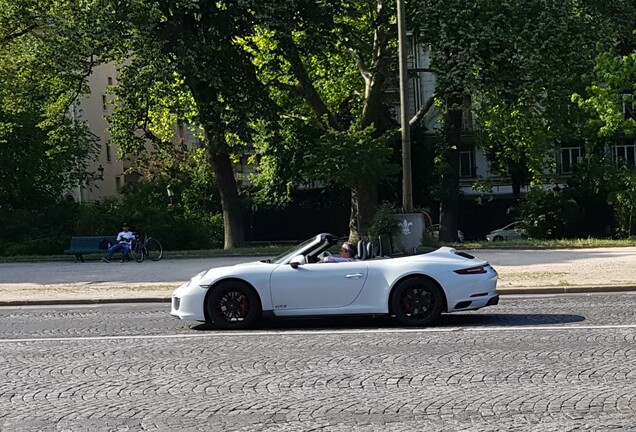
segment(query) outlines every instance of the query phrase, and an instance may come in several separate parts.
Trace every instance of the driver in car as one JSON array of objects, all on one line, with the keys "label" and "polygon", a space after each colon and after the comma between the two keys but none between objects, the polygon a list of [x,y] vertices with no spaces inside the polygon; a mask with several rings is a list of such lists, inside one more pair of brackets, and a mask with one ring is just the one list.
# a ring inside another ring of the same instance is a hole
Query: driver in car
[{"label": "driver in car", "polygon": [[329,256],[325,257],[321,262],[344,262],[353,261],[356,254],[356,251],[352,244],[348,242],[342,244],[340,251],[340,257]]}]

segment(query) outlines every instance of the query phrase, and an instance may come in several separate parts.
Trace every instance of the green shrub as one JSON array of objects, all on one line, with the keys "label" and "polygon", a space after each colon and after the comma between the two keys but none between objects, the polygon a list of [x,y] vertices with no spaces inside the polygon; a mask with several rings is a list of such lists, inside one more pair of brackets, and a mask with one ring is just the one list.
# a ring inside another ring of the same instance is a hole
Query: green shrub
[{"label": "green shrub", "polygon": [[571,194],[566,192],[556,192],[537,187],[526,194],[518,209],[524,223],[524,227],[529,237],[541,239],[575,238],[585,231],[585,223],[584,214]]},{"label": "green shrub", "polygon": [[398,226],[394,217],[392,215],[401,211],[394,205],[388,202],[383,202],[379,207],[372,220],[371,225],[365,237],[371,239],[376,239],[381,235],[388,235],[393,237],[397,234]]},{"label": "green shrub", "polygon": [[39,209],[15,209],[11,211],[0,211],[0,219],[2,223],[0,227],[0,255],[7,256],[39,254],[58,254],[68,247],[70,237],[78,210],[78,204],[62,202],[57,204],[45,206]]},{"label": "green shrub", "polygon": [[219,248],[223,245],[224,231],[222,214],[216,212],[192,211],[177,203],[173,209],[169,209],[159,191],[144,185],[137,189],[133,187],[128,188],[122,200],[106,199],[100,202],[80,204],[63,202],[36,210],[20,210],[4,211],[0,209],[0,251],[1,256],[61,254],[69,245],[71,236],[89,236],[114,235],[121,231],[122,222],[128,222],[132,230],[143,234],[147,233],[158,239],[166,250],[177,250]]}]

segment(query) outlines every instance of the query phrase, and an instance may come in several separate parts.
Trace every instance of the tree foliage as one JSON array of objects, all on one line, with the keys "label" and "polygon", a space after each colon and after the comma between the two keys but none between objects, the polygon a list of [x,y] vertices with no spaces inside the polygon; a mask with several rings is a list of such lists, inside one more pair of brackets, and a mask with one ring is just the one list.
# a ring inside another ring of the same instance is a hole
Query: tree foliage
[{"label": "tree foliage", "polygon": [[266,84],[271,97],[278,104],[281,115],[278,134],[269,134],[257,142],[260,164],[257,183],[267,187],[269,197],[285,200],[293,186],[312,181],[349,187],[352,191],[350,227],[350,238],[357,238],[367,231],[377,204],[377,184],[393,176],[397,170],[391,162],[392,149],[389,143],[395,136],[396,125],[390,114],[385,91],[396,46],[394,22],[395,2],[379,0],[329,1],[294,0],[270,5],[254,35],[243,42],[252,56],[260,77]]},{"label": "tree foliage", "polygon": [[63,191],[79,184],[91,181],[90,173],[86,172],[87,163],[95,147],[96,138],[85,125],[69,115],[69,108],[86,89],[84,80],[91,69],[91,52],[84,40],[75,36],[73,28],[79,24],[65,15],[73,2],[32,1],[21,2],[0,1],[0,204],[11,208],[28,208],[46,205],[59,199]]},{"label": "tree foliage", "polygon": [[244,236],[238,190],[231,163],[232,155],[244,151],[246,143],[250,142],[254,123],[269,116],[272,111],[262,83],[258,80],[248,54],[239,43],[240,39],[251,34],[255,21],[254,6],[249,2],[210,2],[199,0],[177,1],[164,0],[150,1],[133,1],[123,5],[113,1],[103,0],[112,14],[102,15],[111,20],[112,27],[120,36],[109,55],[122,62],[121,88],[117,111],[112,124],[113,139],[127,153],[142,150],[149,138],[156,146],[165,145],[170,124],[185,122],[201,130],[201,142],[206,150],[207,160],[213,170],[222,206],[225,225],[225,246],[229,248],[242,244]]},{"label": "tree foliage", "polygon": [[600,53],[597,58],[592,81],[586,90],[586,96],[577,93],[573,94],[573,100],[590,114],[590,124],[597,132],[599,137],[610,138],[619,136],[634,137],[636,132],[636,53],[621,56],[613,50]]},{"label": "tree foliage", "polygon": [[[572,92],[581,91],[585,74],[592,69],[598,46],[611,42],[608,24],[610,17],[601,13],[596,2],[561,1],[499,2],[485,0],[446,2],[424,0],[421,4],[423,34],[426,41],[431,43],[434,67],[437,71],[438,91],[442,97],[450,91],[469,92],[473,98],[473,109],[477,114],[488,149],[501,170],[506,172],[511,162],[525,162],[536,180],[541,180],[550,148],[556,142],[576,137],[576,125],[582,121],[582,116],[571,100]],[[627,3],[618,1],[613,5],[627,7]]]}]

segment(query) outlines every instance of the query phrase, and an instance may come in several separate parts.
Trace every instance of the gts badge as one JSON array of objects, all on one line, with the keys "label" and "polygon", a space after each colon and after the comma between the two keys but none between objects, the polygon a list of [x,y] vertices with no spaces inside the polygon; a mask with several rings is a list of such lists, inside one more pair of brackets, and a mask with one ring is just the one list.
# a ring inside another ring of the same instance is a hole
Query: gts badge
[{"label": "gts badge", "polygon": [[275,305],[275,307],[274,305],[275,309],[282,309],[287,307],[287,305]]}]

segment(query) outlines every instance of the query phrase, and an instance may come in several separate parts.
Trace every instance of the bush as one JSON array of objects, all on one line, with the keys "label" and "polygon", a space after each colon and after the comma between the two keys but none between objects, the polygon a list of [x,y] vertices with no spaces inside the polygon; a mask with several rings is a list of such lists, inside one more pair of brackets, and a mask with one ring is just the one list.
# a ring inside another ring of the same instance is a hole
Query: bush
[{"label": "bush", "polygon": [[401,212],[398,208],[389,202],[383,202],[378,209],[373,218],[368,231],[364,237],[371,239],[376,239],[381,235],[387,235],[393,237],[397,234],[398,228],[396,221],[392,214]]},{"label": "bush", "polygon": [[586,227],[584,215],[577,203],[568,192],[556,192],[539,188],[533,188],[524,198],[518,209],[524,222],[524,227],[529,237],[541,239],[575,238],[586,232]]},{"label": "bush", "polygon": [[46,206],[38,210],[26,209],[15,209],[11,211],[0,211],[0,218],[3,222],[0,226],[0,255],[7,256],[39,254],[45,255],[61,253],[68,245],[70,237],[68,233],[71,232],[78,212],[78,204],[62,202],[55,205]]},{"label": "bush", "polygon": [[[69,245],[71,236],[89,236],[114,235],[121,231],[122,222],[128,222],[132,230],[141,234],[147,233],[158,239],[166,250],[205,249],[222,247],[224,234],[223,219],[220,213],[187,212],[178,204],[171,212],[160,198],[153,200],[148,198],[158,195],[148,193],[148,188],[144,186],[125,196],[121,202],[114,199],[106,199],[100,202],[84,204],[62,202],[37,210],[24,210],[0,211],[0,220],[4,221],[0,226],[0,256],[33,255],[46,255],[61,254]],[[139,194],[146,194],[146,199],[139,199]]]},{"label": "bush", "polygon": [[223,221],[221,215],[185,215],[177,209],[171,211],[166,208],[148,207],[126,202],[122,204],[108,200],[103,202],[83,206],[73,235],[113,235],[119,232],[123,221],[128,222],[132,231],[142,234],[148,234],[158,239],[166,250],[206,249],[223,246]]}]

